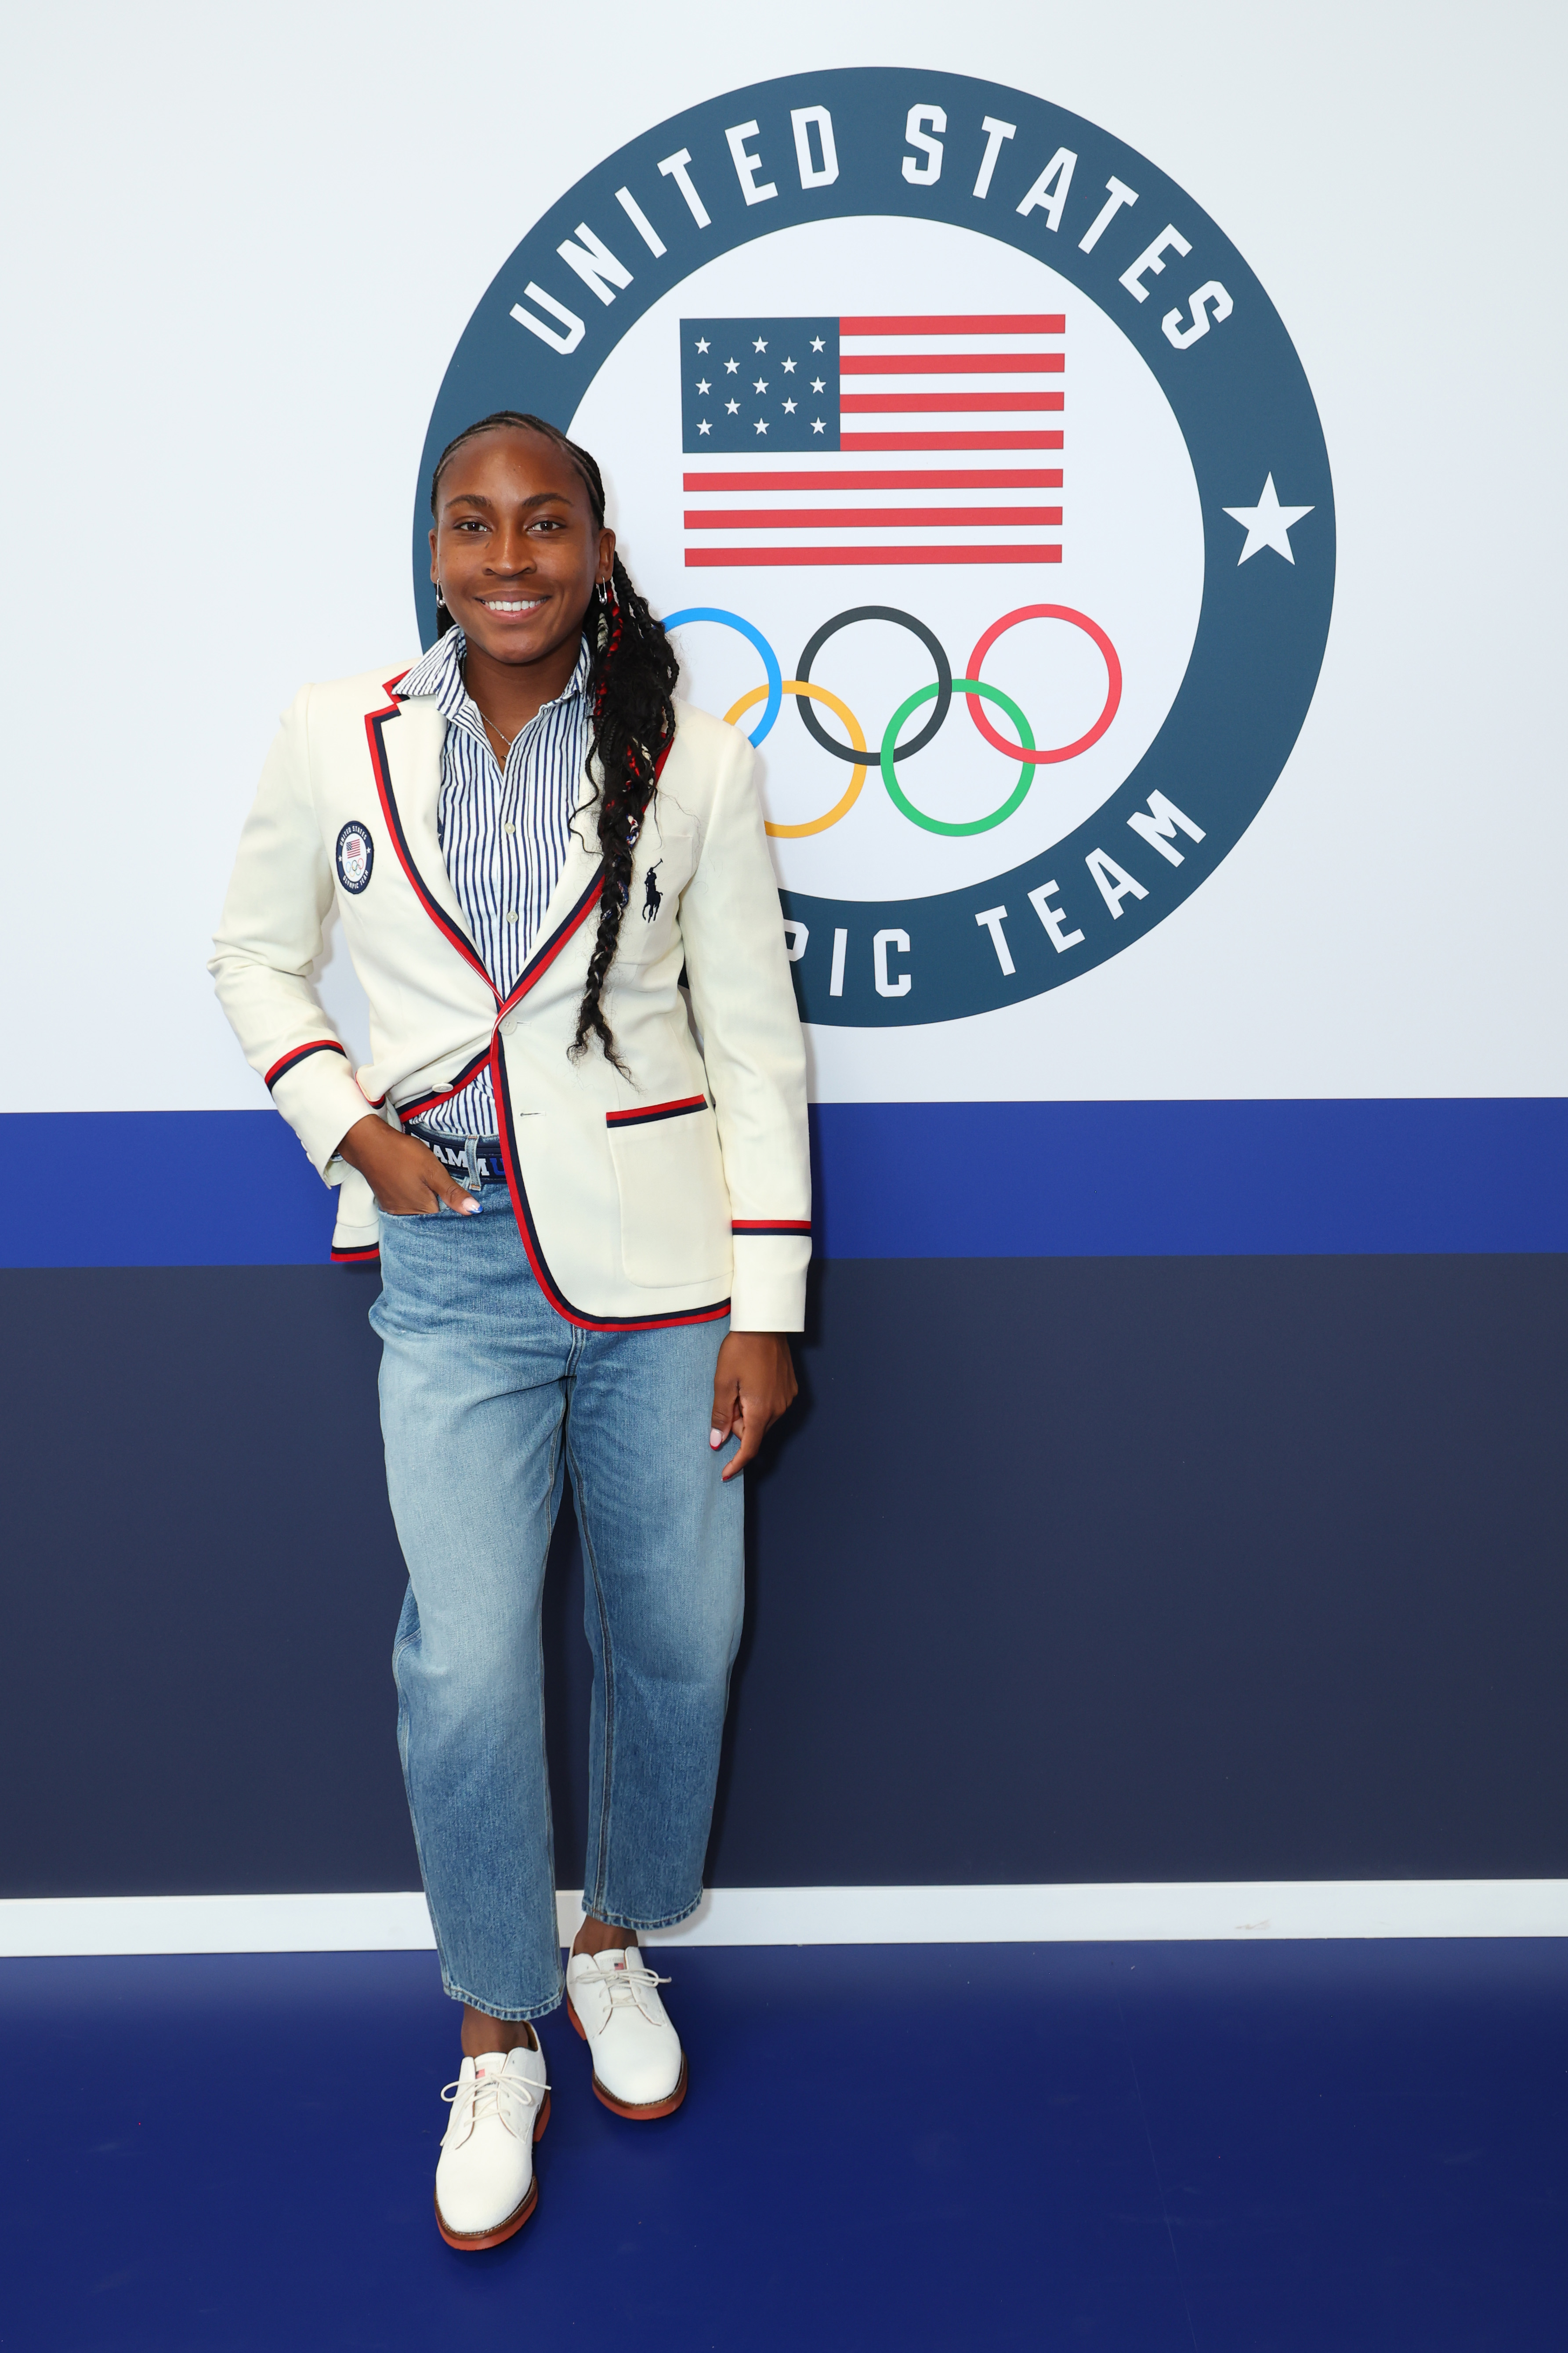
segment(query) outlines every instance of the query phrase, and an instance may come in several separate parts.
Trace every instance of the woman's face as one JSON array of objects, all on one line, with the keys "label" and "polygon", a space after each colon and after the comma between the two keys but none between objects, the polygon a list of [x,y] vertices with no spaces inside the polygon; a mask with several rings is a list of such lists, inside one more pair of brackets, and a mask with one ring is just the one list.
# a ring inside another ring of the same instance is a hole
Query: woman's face
[{"label": "woman's face", "polygon": [[447,608],[471,645],[500,662],[528,665],[547,657],[578,635],[595,584],[611,576],[615,533],[596,526],[585,483],[572,460],[545,438],[520,427],[497,427],[460,446],[439,479],[437,527],[431,531],[432,579],[440,584]]}]

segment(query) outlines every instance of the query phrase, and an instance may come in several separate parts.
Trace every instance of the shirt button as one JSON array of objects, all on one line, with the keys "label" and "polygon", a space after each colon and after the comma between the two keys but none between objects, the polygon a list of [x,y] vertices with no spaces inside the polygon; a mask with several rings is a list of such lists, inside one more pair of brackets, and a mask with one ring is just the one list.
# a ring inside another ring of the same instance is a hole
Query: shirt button
[{"label": "shirt button", "polygon": [[517,912],[512,910],[506,910],[504,920],[509,923],[515,923],[520,920]]},{"label": "shirt button", "polygon": [[516,827],[514,823],[508,821],[503,824],[503,835],[513,836],[516,832]]}]

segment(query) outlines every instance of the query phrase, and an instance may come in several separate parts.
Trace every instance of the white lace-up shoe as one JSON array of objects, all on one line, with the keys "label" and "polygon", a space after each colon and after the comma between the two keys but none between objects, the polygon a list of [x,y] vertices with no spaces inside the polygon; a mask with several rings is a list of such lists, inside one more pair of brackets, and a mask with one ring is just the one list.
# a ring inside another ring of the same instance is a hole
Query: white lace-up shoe
[{"label": "white lace-up shoe", "polygon": [[537,2201],[538,2186],[533,2175],[533,2147],[548,2123],[550,2105],[542,2052],[536,2047],[463,2058],[459,2078],[442,2091],[453,2108],[437,2168],[435,2197],[437,2224],[446,2243],[463,2252],[488,2248],[507,2240],[530,2218]]},{"label": "white lace-up shoe", "polygon": [[587,2042],[593,2058],[593,2087],[599,2100],[616,2115],[634,2120],[649,2120],[668,2115],[684,2101],[688,2080],[686,2057],[656,1989],[670,1981],[641,1965],[637,1947],[574,1956],[568,1966],[566,2007],[573,2024]]}]

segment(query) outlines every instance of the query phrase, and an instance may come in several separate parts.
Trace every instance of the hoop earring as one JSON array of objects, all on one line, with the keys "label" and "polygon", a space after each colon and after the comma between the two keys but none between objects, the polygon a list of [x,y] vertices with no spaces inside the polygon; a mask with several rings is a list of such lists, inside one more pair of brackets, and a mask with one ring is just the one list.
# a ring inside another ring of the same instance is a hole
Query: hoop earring
[{"label": "hoop earring", "polygon": [[435,584],[435,599],[437,609],[447,609],[442,584],[437,580]]}]

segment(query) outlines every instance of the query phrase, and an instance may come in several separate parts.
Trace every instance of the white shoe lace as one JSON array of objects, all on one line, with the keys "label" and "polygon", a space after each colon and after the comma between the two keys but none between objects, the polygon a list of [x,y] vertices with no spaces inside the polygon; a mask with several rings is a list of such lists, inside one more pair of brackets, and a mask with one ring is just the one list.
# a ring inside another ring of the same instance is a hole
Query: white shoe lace
[{"label": "white shoe lace", "polygon": [[624,1965],[612,1974],[598,1973],[598,1981],[609,1991],[612,2017],[616,2005],[624,2008],[629,2005],[640,2008],[637,1989],[642,1988],[655,1989],[673,1982],[668,1977],[661,1977],[650,1968],[627,1968]]},{"label": "white shoe lace", "polygon": [[[550,2088],[548,2084],[528,2077],[500,2073],[465,2082],[460,2079],[442,2088],[441,2099],[454,2107],[453,2126],[465,2123],[472,2126],[493,2116],[515,2137],[519,2137],[501,2105],[500,2094],[521,2099],[529,2110],[538,2106],[540,2094]],[[466,2115],[458,2105],[466,2095],[472,2095]]]}]

